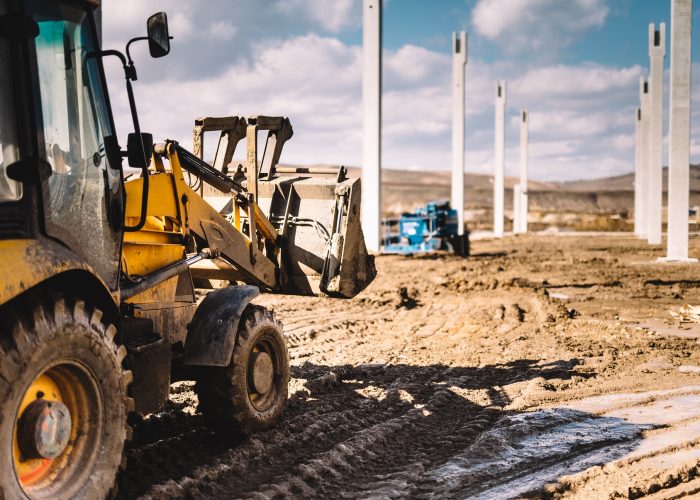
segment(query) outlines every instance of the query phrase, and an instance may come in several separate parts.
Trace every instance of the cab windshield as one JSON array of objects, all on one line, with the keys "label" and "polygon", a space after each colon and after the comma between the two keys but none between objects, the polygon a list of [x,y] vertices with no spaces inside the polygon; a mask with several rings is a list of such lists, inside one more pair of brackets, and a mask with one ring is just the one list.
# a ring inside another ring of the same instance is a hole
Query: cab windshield
[{"label": "cab windshield", "polygon": [[[22,184],[6,177],[6,167],[18,160],[16,129],[13,92],[11,77],[12,75],[8,43],[6,39],[0,37],[0,202],[14,201],[19,199],[22,194]],[[6,14],[6,0],[0,0],[0,15]]]}]

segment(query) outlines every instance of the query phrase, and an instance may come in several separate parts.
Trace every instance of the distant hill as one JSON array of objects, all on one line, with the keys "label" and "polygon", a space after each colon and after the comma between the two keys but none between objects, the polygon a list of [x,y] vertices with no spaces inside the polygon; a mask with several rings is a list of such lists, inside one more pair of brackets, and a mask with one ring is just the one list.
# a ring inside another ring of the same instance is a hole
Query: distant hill
[{"label": "distant hill", "polygon": [[[555,225],[577,227],[576,224],[562,224],[562,218],[580,222],[589,218],[597,218],[613,216],[629,221],[633,213],[634,199],[634,175],[630,173],[601,179],[558,182],[530,181],[529,186],[529,204],[531,215],[548,221],[552,218],[549,214],[557,214]],[[450,199],[450,171],[413,171],[384,168],[382,172],[382,211],[385,216],[393,216],[413,210],[433,200]],[[468,219],[471,228],[488,228],[492,217],[493,197],[492,175],[465,173],[465,210],[469,215]],[[700,205],[700,165],[692,165],[690,173],[690,206]],[[505,177],[505,192],[506,218],[510,217],[513,199],[512,188],[519,181],[514,177]],[[663,169],[664,201],[665,205],[668,168]],[[350,176],[361,176],[361,168],[348,167]],[[328,165],[314,165],[320,167]]]},{"label": "distant hill", "polygon": [[[451,182],[451,171],[425,171],[403,170],[384,168],[382,171],[382,180],[383,184],[395,185],[421,185],[450,186]],[[465,173],[465,188],[470,189],[492,189],[492,175]],[[558,189],[558,185],[554,183],[535,181],[530,181],[530,189],[543,190]],[[515,177],[506,177],[505,184],[507,188],[512,188],[520,180]],[[356,167],[349,167],[348,169],[351,175],[361,175],[361,169]]]},{"label": "distant hill", "polygon": [[[634,191],[634,174],[630,173],[623,175],[603,178],[599,179],[574,181],[559,183],[555,184],[560,189],[566,191],[584,191],[588,192],[615,191]],[[700,192],[700,165],[690,165],[690,190]],[[663,186],[665,191],[668,184],[668,167],[663,167]]]}]

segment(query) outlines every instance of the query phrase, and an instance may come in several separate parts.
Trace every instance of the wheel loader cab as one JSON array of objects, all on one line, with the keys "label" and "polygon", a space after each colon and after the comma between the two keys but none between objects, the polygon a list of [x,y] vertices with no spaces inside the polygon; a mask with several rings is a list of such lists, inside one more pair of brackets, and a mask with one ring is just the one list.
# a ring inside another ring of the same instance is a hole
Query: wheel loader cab
[{"label": "wheel loader cab", "polygon": [[[82,269],[106,291],[106,300],[118,307],[123,233],[141,228],[125,226],[125,195],[123,185],[122,157],[128,157],[132,165],[146,172],[152,151],[143,143],[138,118],[130,82],[137,77],[133,62],[116,50],[101,51],[93,12],[98,1],[0,0],[0,29],[0,132],[0,241],[21,238],[33,241],[32,246],[50,247],[49,253],[60,253],[66,267]],[[104,64],[114,54],[120,58],[127,74],[127,88],[136,134],[130,134],[127,151],[122,152],[118,143],[106,83]],[[152,57],[162,57],[170,51],[166,14],[158,13],[147,20],[148,37],[136,37],[127,43],[127,56],[131,43],[148,40]],[[16,283],[7,283],[0,303],[4,303],[14,295],[39,283],[50,276],[36,268],[51,266],[43,262],[25,262],[30,267],[17,274]],[[145,188],[142,201],[147,202],[148,192]]]},{"label": "wheel loader cab", "polygon": [[79,1],[0,0],[0,274],[3,280],[0,289],[0,498],[97,498],[107,496],[113,486],[129,430],[125,417],[136,408],[126,389],[135,376],[127,368],[126,351],[117,334],[120,321],[119,304],[121,250],[124,228],[124,197],[120,150],[117,144],[93,10],[97,2]]},{"label": "wheel loader cab", "polygon": [[[3,33],[0,37],[0,235],[3,247],[28,244],[42,253],[40,247],[50,248],[49,254],[61,254],[66,268],[75,267],[67,262],[82,263],[76,267],[94,275],[108,292],[118,290],[123,217],[123,191],[121,177],[121,157],[112,153],[116,144],[114,128],[101,58],[93,56],[99,49],[91,3],[0,0]],[[25,287],[12,284],[12,275],[5,277],[3,302],[9,299],[9,295],[38,284],[45,278],[51,264],[41,257],[33,261],[12,263],[14,273]]]}]

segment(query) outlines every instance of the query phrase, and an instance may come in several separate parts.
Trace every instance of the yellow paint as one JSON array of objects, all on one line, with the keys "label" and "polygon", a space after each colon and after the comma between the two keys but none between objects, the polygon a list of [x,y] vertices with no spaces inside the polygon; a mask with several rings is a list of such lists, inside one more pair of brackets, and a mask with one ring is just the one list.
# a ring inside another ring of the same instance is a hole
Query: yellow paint
[{"label": "yellow paint", "polygon": [[162,230],[146,230],[145,229],[138,231],[124,233],[124,243],[137,243],[160,244],[181,244],[183,240],[182,235],[178,232],[174,232]]},{"label": "yellow paint", "polygon": [[179,244],[132,244],[124,244],[122,258],[125,265],[125,269],[131,275],[143,276],[154,272],[168,265],[181,260],[185,257],[184,246]]},{"label": "yellow paint", "polygon": [[188,184],[185,182],[182,168],[177,154],[174,149],[172,143],[168,148],[168,159],[170,164],[174,185],[173,189],[175,190],[175,199],[178,204],[180,215],[180,225],[186,235],[189,234],[189,215],[186,204],[183,199],[183,195],[189,191],[196,196],[200,196],[190,189]]},{"label": "yellow paint", "polygon": [[[3,278],[0,287],[0,304],[3,304],[30,288],[53,276],[69,270],[83,270],[88,272],[101,282],[97,274],[91,269],[89,265],[59,244],[48,240],[20,239],[22,240],[0,240],[0,274]],[[109,288],[102,283],[107,292]]]},{"label": "yellow paint", "polygon": [[152,161],[155,169],[158,172],[165,172],[165,168],[161,157],[159,154],[154,153],[152,157]]},{"label": "yellow paint", "polygon": [[[149,274],[184,258],[184,244],[191,231],[204,238],[202,222],[211,221],[221,225],[230,237],[235,236],[238,245],[234,250],[241,255],[228,254],[229,258],[266,284],[274,285],[274,274],[269,268],[275,265],[255,248],[257,265],[252,262],[250,237],[241,232],[241,218],[240,207],[236,204],[234,208],[234,223],[227,221],[187,184],[177,152],[172,144],[167,149],[168,168],[159,157],[154,157],[153,166],[158,171],[149,177],[149,193],[146,223],[141,231],[125,234],[122,261],[124,271],[133,276]],[[124,184],[127,193],[126,214],[131,225],[136,224],[140,217],[143,179],[137,178]],[[274,243],[279,235],[257,204],[247,208],[249,220],[252,217],[261,236]],[[134,302],[153,299],[147,294],[142,298],[129,300]]]},{"label": "yellow paint", "polygon": [[277,232],[270,222],[256,203],[252,203],[256,224],[257,229],[261,232],[264,237],[269,240],[273,243],[275,243],[278,236]]},{"label": "yellow paint", "polygon": [[[129,275],[136,276],[147,275],[175,262],[182,260],[185,256],[183,237],[186,232],[182,218],[182,204],[178,195],[176,175],[166,171],[161,159],[155,155],[153,164],[158,172],[149,176],[147,219],[141,231],[125,233],[122,260],[123,268]],[[126,215],[131,224],[135,224],[139,219],[141,212],[141,201],[143,185],[143,179],[139,178],[125,183],[127,196]],[[172,231],[167,229],[175,227]]]},{"label": "yellow paint", "polygon": [[[16,473],[20,480],[22,486],[29,486],[44,478],[47,474],[54,460],[46,459],[30,459],[23,461],[20,460],[21,452],[19,447],[17,426],[15,426],[13,437],[13,456]],[[44,373],[35,379],[25,393],[16,417],[19,419],[28,405],[35,400],[39,399],[38,395],[42,394],[42,398],[49,401],[55,401],[64,402],[63,396],[57,384],[48,374]],[[76,418],[72,414],[71,418]]]},{"label": "yellow paint", "polygon": [[240,208],[238,204],[234,202],[234,226],[240,233],[241,229],[241,219]]},{"label": "yellow paint", "polygon": [[175,276],[145,291],[130,298],[125,301],[134,304],[170,303],[174,302],[177,290],[178,276]]},{"label": "yellow paint", "polygon": [[[148,199],[147,208],[147,215],[158,216],[165,216],[179,219],[177,200],[177,195],[174,191],[172,174],[166,172],[162,173],[150,174],[149,179]],[[141,214],[143,179],[139,178],[125,182],[124,186],[126,193],[126,206],[125,213],[126,217],[133,217],[138,220]]]}]

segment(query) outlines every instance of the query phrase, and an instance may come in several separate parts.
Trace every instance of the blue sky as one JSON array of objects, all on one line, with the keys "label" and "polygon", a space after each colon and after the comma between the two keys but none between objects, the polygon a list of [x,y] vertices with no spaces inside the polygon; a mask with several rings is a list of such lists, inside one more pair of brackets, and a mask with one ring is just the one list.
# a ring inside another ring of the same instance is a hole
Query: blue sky
[{"label": "blue sky", "polygon": [[[606,3],[609,12],[603,25],[589,32],[559,54],[561,62],[572,64],[589,61],[605,64],[627,65],[634,64],[646,65],[648,57],[646,41],[646,27],[649,23],[670,22],[670,2],[666,0],[612,0]],[[393,0],[386,4],[384,12],[384,44],[387,49],[397,49],[406,44],[419,44],[435,50],[449,50],[449,35],[451,31],[466,30],[470,33],[475,29],[470,21],[470,14],[477,0],[442,0],[438,1],[414,0]],[[476,37],[472,41],[474,50],[485,60],[494,60],[510,56],[498,44],[484,38]],[[344,39],[351,43],[361,43],[361,30],[346,34]],[[700,38],[693,37],[694,60],[700,60]],[[697,20],[700,16],[700,6],[694,6],[694,16]]]},{"label": "blue sky", "polygon": [[[384,0],[384,70],[383,161],[384,167],[427,170],[450,168],[450,39],[452,31],[464,29],[469,32],[469,63],[467,67],[466,171],[488,174],[493,170],[493,86],[496,79],[508,79],[507,175],[517,172],[519,109],[528,107],[531,117],[531,174],[537,180],[565,180],[622,174],[633,170],[635,108],[638,104],[638,82],[648,66],[647,23],[669,21],[671,0]],[[131,36],[141,34],[147,15],[158,10],[168,11],[173,37],[172,53],[165,59],[150,61],[143,46],[135,51],[139,78],[136,89],[143,125],[157,137],[171,137],[189,146],[193,119],[201,115],[264,114],[289,116],[296,130],[283,155],[283,161],[301,164],[341,164],[361,166],[362,150],[361,82],[362,66],[361,29],[361,0],[104,0],[106,45],[118,47]],[[112,89],[120,135],[128,133],[128,108],[117,77]],[[694,137],[700,130],[700,94],[694,91],[692,158],[700,162],[700,141]],[[693,61],[700,60],[698,29],[693,39]],[[700,4],[693,15],[700,19]],[[119,67],[108,70],[118,76]]]}]

